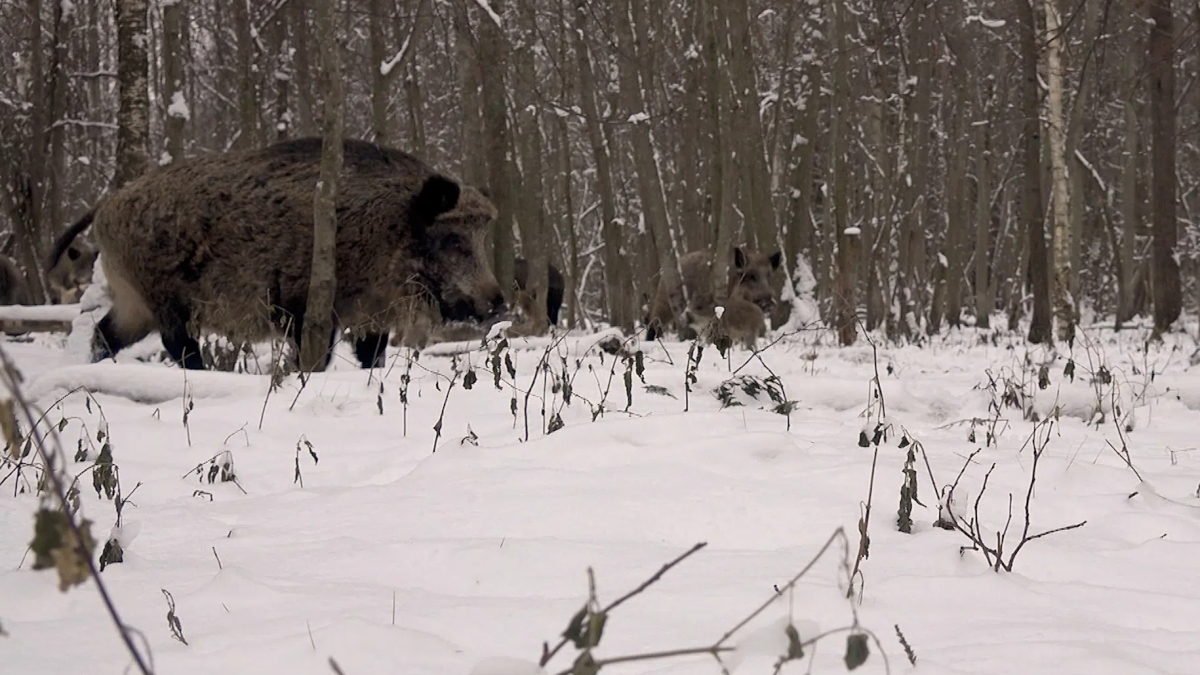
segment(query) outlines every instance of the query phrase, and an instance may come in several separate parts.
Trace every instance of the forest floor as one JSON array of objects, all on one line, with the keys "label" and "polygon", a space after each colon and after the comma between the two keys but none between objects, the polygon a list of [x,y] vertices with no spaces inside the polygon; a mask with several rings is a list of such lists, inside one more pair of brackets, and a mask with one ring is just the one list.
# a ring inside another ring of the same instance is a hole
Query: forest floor
[{"label": "forest floor", "polygon": [[[273,392],[268,375],[185,371],[125,355],[115,363],[81,365],[59,336],[40,334],[1,345],[23,376],[22,392],[47,415],[39,431],[56,430],[98,549],[115,537],[124,553],[100,575],[135,643],[159,674],[332,673],[331,656],[345,675],[529,674],[588,600],[591,569],[599,607],[607,606],[702,541],[703,547],[609,614],[594,659],[682,649],[697,653],[605,665],[605,673],[769,674],[790,644],[784,627],[794,625],[804,653],[781,672],[845,673],[847,646],[868,635],[863,673],[1200,674],[1200,367],[1190,364],[1197,342],[1185,331],[1146,347],[1146,331],[1093,329],[1055,356],[1008,334],[957,328],[918,346],[833,346],[829,332],[807,332],[782,339],[756,356],[736,348],[727,360],[708,347],[698,367],[689,366],[689,343],[625,343],[626,356],[603,353],[597,336],[514,341],[493,360],[494,346],[450,357],[446,348],[426,350],[415,363],[393,349],[385,372],[359,371],[342,345],[334,369],[301,382],[291,375]],[[131,660],[92,580],[61,593],[55,570],[33,571],[33,527],[41,463],[36,452],[0,463],[0,670],[7,673],[126,673]],[[116,528],[118,499],[94,488],[94,467],[105,442],[120,473],[121,525]],[[897,529],[904,485],[916,482],[910,534]],[[579,650],[569,643],[544,667],[552,675],[570,670]],[[870,502],[868,556],[860,561],[860,523]],[[168,592],[186,644],[171,635]],[[727,638],[722,637],[771,598],[770,606]],[[939,516],[962,529],[937,528]]]}]

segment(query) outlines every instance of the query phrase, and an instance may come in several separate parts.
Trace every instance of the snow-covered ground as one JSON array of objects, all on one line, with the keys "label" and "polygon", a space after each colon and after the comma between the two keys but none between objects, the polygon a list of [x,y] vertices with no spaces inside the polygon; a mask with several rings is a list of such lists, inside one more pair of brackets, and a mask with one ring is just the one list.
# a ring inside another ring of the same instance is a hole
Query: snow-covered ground
[{"label": "snow-covered ground", "polygon": [[[721,645],[742,647],[722,658],[739,673],[771,673],[790,619],[802,642],[857,622],[877,637],[893,673],[1200,674],[1200,367],[1189,365],[1196,341],[1182,333],[1142,350],[1143,331],[1090,331],[1074,350],[1074,379],[1065,376],[1066,352],[1047,367],[1048,387],[1037,386],[1044,351],[966,329],[915,347],[832,347],[830,334],[805,333],[777,343],[740,370],[795,403],[788,419],[763,390],[757,400],[739,389],[730,395],[744,405],[724,408],[713,393],[748,357],[737,349],[728,363],[706,349],[684,412],[688,344],[644,344],[644,385],[633,362],[600,354],[593,337],[567,338],[550,353],[551,387],[540,378],[525,397],[545,348],[510,348],[518,392],[501,357],[499,391],[485,351],[457,357],[425,353],[408,371],[407,406],[401,400],[406,360],[392,349],[385,377],[355,369],[344,346],[333,372],[313,375],[301,392],[294,375],[269,396],[268,376],[184,372],[172,366],[134,362],[81,365],[53,335],[4,344],[50,424],[57,426],[69,460],[106,422],[126,504],[122,514],[124,560],[101,573],[115,605],[158,674],[331,673],[330,656],[345,674],[527,673],[588,599],[588,568],[593,569],[600,606],[613,602],[700,541],[708,544],[609,615],[595,658],[712,646],[808,564],[839,527],[846,532],[794,587]],[[28,466],[16,476],[8,463],[0,481],[0,672],[27,674],[129,672],[130,659],[92,581],[61,593],[54,570],[31,571],[36,475]],[[939,491],[959,478],[953,508],[965,526],[978,514],[985,543],[993,548],[1013,506],[1002,557],[1007,561],[1025,529],[1025,502],[1036,448],[1042,448],[1030,508],[1029,535],[1086,521],[1086,525],[1026,542],[1009,572],[994,572],[962,533],[937,528]],[[115,503],[93,490],[94,447],[68,471],[80,475],[82,511],[102,547],[116,521]],[[604,666],[605,673],[719,674],[722,666],[704,654]],[[847,632],[834,632],[782,672],[843,672]],[[918,490],[911,535],[896,530],[906,454],[919,446],[914,467]],[[844,598],[869,494],[869,556],[860,562],[854,605]],[[881,405],[871,394],[877,364],[889,431],[871,446]],[[568,643],[544,669],[552,675],[569,670],[578,651]],[[211,461],[231,459],[237,482],[209,481]],[[187,645],[170,636],[164,590],[171,594]],[[877,643],[869,642],[871,655],[857,673],[885,673]],[[563,405],[563,374],[571,380],[571,405]],[[917,656],[909,665],[896,625]],[[557,412],[563,428],[543,432]]]}]

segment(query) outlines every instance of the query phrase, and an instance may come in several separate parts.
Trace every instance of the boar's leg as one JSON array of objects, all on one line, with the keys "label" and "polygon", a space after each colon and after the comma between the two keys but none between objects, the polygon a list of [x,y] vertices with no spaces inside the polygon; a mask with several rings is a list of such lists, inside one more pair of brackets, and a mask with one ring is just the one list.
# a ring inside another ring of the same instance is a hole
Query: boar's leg
[{"label": "boar's leg", "polygon": [[389,333],[369,333],[355,339],[355,354],[362,368],[367,369],[384,367],[386,360],[386,349],[389,339]]},{"label": "boar's leg", "polygon": [[548,265],[549,276],[547,294],[547,315],[550,323],[557,326],[565,290],[565,281],[561,272],[552,265]]},{"label": "boar's leg", "polygon": [[189,312],[181,307],[175,307],[159,317],[161,339],[165,349],[174,361],[185,369],[196,370],[204,370],[205,368],[201,354],[201,348],[198,342],[188,331]]},{"label": "boar's leg", "polygon": [[97,325],[93,333],[92,344],[92,361],[96,362],[109,358],[114,358],[116,354],[126,347],[144,337],[147,333],[143,332],[139,335],[123,337],[113,310],[109,310]]},{"label": "boar's leg", "polygon": [[661,317],[655,312],[655,308],[652,306],[648,315],[646,315],[643,322],[646,328],[646,340],[651,341],[659,340],[663,339],[667,327]]}]

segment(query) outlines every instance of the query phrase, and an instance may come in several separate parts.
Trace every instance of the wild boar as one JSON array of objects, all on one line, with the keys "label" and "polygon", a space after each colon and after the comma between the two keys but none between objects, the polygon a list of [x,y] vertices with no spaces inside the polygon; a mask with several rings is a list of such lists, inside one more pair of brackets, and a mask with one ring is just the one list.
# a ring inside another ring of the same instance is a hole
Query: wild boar
[{"label": "wild boar", "polygon": [[[548,279],[546,301],[547,317],[551,325],[558,325],[558,321],[565,290],[565,281],[561,271],[552,264],[548,264]],[[518,291],[525,291],[529,274],[529,266],[526,259],[517,256],[514,261],[514,278]]]},{"label": "wild boar", "polygon": [[[769,312],[777,300],[771,281],[771,274],[780,267],[781,253],[777,251],[769,255],[735,246],[725,288],[718,291],[713,274],[713,254],[708,251],[694,251],[680,258],[682,281],[670,288],[660,280],[646,320],[648,341],[656,339],[666,330],[672,329],[684,339],[693,339],[696,335],[685,316],[688,311],[699,317],[711,317],[715,306],[731,298],[742,299],[757,306],[765,312]],[[685,304],[684,288],[688,292]]]},{"label": "wild boar", "polygon": [[[55,248],[60,251],[91,224],[112,298],[112,307],[93,332],[93,360],[108,358],[157,329],[170,356],[185,368],[204,369],[196,336],[212,331],[235,341],[256,341],[283,331],[299,351],[307,303],[312,252],[313,196],[319,173],[321,138],[301,138],[261,148],[187,158],[144,174],[101,200],[92,211],[64,233]],[[444,320],[484,319],[505,310],[503,296],[484,252],[484,229],[497,216],[495,206],[477,190],[439,174],[411,154],[347,138],[337,200],[336,283],[333,338],[344,328],[356,338],[355,352],[364,368],[381,364],[388,334],[414,295],[436,304]]]},{"label": "wild boar", "polygon": [[32,303],[32,298],[24,276],[13,260],[7,256],[0,255],[0,305],[28,305]]}]

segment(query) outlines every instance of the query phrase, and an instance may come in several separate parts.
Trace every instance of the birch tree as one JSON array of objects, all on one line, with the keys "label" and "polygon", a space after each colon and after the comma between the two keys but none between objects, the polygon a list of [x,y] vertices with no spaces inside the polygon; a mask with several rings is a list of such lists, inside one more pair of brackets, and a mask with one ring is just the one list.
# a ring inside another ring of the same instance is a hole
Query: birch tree
[{"label": "birch tree", "polygon": [[1073,340],[1075,327],[1075,305],[1072,268],[1072,244],[1073,234],[1070,221],[1068,164],[1065,155],[1065,135],[1063,109],[1063,74],[1061,58],[1063,34],[1054,0],[1043,0],[1046,28],[1046,67],[1048,86],[1047,109],[1047,130],[1049,135],[1052,174],[1053,270],[1053,300],[1058,340],[1069,343]]},{"label": "birch tree", "polygon": [[115,7],[117,34],[119,100],[116,167],[111,186],[114,190],[144,173],[149,165],[149,121],[148,6],[146,0],[117,0]]}]

